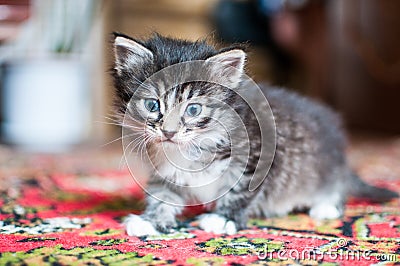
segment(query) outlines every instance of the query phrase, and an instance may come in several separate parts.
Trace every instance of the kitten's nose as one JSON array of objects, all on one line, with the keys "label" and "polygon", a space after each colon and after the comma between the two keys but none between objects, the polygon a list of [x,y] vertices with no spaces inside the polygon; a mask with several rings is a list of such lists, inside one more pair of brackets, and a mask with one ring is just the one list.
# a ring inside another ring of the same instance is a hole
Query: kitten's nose
[{"label": "kitten's nose", "polygon": [[162,131],[164,135],[167,139],[172,139],[177,132],[178,131],[170,131],[162,130]]}]

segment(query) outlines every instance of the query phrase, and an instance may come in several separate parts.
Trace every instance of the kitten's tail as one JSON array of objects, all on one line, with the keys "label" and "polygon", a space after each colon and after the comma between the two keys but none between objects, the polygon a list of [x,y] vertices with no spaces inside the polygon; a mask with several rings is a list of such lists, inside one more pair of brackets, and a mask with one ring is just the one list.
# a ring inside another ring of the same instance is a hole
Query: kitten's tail
[{"label": "kitten's tail", "polygon": [[398,193],[388,189],[384,188],[376,187],[368,184],[359,178],[358,174],[352,173],[348,190],[350,196],[358,198],[364,198],[374,202],[382,202],[391,200],[391,199],[399,197]]}]

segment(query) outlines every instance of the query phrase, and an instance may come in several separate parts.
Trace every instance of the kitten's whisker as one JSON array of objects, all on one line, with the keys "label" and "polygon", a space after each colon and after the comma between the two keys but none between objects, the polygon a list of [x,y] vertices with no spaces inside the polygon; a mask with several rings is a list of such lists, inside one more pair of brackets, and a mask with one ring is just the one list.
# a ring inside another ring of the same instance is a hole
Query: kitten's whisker
[{"label": "kitten's whisker", "polygon": [[115,125],[121,127],[132,129],[141,130],[143,130],[143,128],[136,126],[128,124],[117,123],[105,122],[97,121],[100,123],[110,125]]},{"label": "kitten's whisker", "polygon": [[142,136],[139,137],[134,140],[138,142],[136,143],[131,147],[133,151],[134,150],[138,150],[139,149],[141,144],[144,140],[144,137]]},{"label": "kitten's whisker", "polygon": [[122,124],[121,123],[113,122],[98,121],[93,121],[96,123],[105,124],[106,125],[110,125],[121,126]]},{"label": "kitten's whisker", "polygon": [[123,139],[123,138],[132,136],[136,133],[132,133],[134,134],[125,135],[117,138],[106,143],[101,145],[100,147],[104,147],[111,144],[115,142]]},{"label": "kitten's whisker", "polygon": [[150,136],[148,135],[147,134],[143,140],[140,150],[141,157],[141,161],[143,161],[143,156],[145,148],[147,152],[147,144],[148,144],[150,140]]},{"label": "kitten's whisker", "polygon": [[[125,150],[129,152],[126,152],[125,155],[126,157],[130,157],[135,151],[135,150],[139,150],[136,148],[139,147],[141,145],[142,141],[142,140],[135,139],[134,141],[130,142],[127,146]],[[135,143],[136,140],[137,140],[139,141]],[[130,148],[128,147],[131,145],[132,145]],[[133,146],[132,143],[134,144]]]},{"label": "kitten's whisker", "polygon": [[114,117],[110,117],[106,116],[103,117],[104,119],[109,120],[113,122],[121,122],[121,121],[115,114]]},{"label": "kitten's whisker", "polygon": [[134,121],[133,123],[129,123],[131,121],[127,121],[129,122],[127,123],[120,123],[121,128],[122,127],[136,129],[140,130],[140,131],[144,129],[146,127],[143,125],[138,125],[138,123]]},{"label": "kitten's whisker", "polygon": [[141,138],[143,138],[143,134],[139,135],[138,136],[138,137],[132,140],[125,148],[125,150],[128,150],[129,146],[132,146],[130,145],[134,144],[131,148],[131,150],[129,154],[129,155],[131,154],[133,150],[135,150],[138,145],[139,145],[142,140]]},{"label": "kitten's whisker", "polygon": [[138,126],[135,126],[131,124],[125,124],[121,122],[113,122],[99,121],[95,121],[95,123],[99,123],[109,125],[113,125],[126,128],[139,130],[143,130],[143,128]]}]

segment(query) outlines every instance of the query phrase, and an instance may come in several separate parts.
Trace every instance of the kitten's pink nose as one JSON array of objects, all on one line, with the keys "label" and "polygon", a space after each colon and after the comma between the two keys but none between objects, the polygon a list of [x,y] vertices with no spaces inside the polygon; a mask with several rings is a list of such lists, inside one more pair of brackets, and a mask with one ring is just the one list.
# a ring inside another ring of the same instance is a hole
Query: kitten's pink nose
[{"label": "kitten's pink nose", "polygon": [[177,132],[175,131],[168,131],[162,130],[162,131],[164,135],[167,139],[172,139]]}]

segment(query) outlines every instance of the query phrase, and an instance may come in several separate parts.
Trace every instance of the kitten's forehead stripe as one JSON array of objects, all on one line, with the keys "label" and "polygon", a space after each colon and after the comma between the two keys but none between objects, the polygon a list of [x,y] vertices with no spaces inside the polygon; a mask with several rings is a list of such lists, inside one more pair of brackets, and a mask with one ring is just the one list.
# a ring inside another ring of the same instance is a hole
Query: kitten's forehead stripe
[{"label": "kitten's forehead stripe", "polygon": [[189,85],[183,86],[181,95],[182,95],[182,100],[188,100],[191,98],[189,97],[190,93],[194,90],[194,88],[192,84],[187,84]]},{"label": "kitten's forehead stripe", "polygon": [[195,92],[193,88],[191,88],[188,93],[187,99],[189,100],[190,99],[193,97]]},{"label": "kitten's forehead stripe", "polygon": [[171,111],[175,108],[176,104],[176,96],[178,88],[177,87],[173,87],[175,88],[170,89],[167,94],[167,100],[166,98],[167,106],[168,106],[170,111]]},{"label": "kitten's forehead stripe", "polygon": [[184,94],[185,90],[189,90],[191,89],[191,85],[189,84],[183,84],[179,86],[179,94],[182,95]]}]

